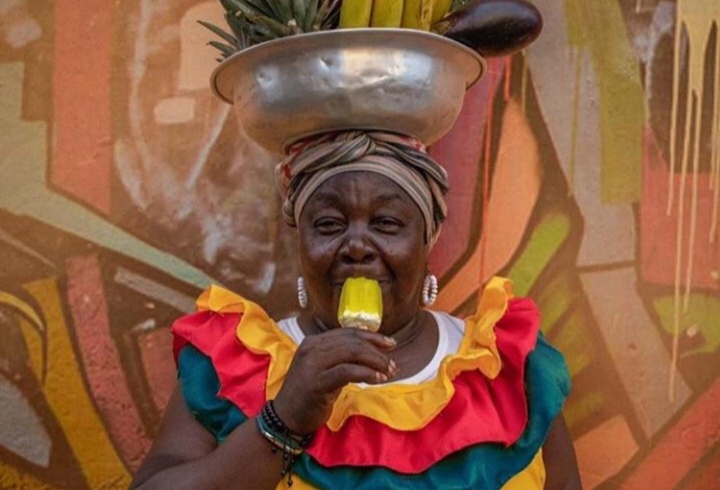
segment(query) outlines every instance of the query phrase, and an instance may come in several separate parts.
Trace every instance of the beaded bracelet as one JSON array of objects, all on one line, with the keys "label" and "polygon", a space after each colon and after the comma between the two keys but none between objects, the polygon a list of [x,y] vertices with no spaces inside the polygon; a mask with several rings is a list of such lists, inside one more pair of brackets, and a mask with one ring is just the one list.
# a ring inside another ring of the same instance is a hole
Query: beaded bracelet
[{"label": "beaded bracelet", "polygon": [[312,433],[302,436],[292,433],[282,421],[277,414],[274,408],[273,399],[266,403],[261,412],[256,418],[257,427],[261,435],[267,439],[272,445],[272,449],[273,453],[277,453],[278,449],[283,453],[283,467],[280,473],[281,477],[287,476],[287,482],[289,487],[293,486],[292,473],[292,467],[295,463],[296,457],[300,455],[312,440]]}]

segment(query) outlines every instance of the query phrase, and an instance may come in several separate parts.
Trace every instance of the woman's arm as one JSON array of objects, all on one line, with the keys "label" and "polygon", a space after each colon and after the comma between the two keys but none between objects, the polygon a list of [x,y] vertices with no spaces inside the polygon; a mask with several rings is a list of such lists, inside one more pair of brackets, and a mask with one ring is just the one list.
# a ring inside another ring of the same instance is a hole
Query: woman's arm
[{"label": "woman's arm", "polygon": [[281,455],[272,453],[270,443],[261,436],[253,418],[236,428],[220,446],[216,444],[214,436],[193,417],[186,406],[180,389],[176,388],[169,402],[160,432],[145,460],[137,472],[131,488],[147,490],[154,489],[229,489],[233,488],[252,489],[275,489],[280,479],[280,473],[282,465]]},{"label": "woman's arm", "polygon": [[545,488],[549,490],[572,490],[581,489],[581,485],[575,453],[573,444],[571,439],[562,413],[560,413],[554,421],[549,434],[543,446],[543,460],[546,471],[546,479]]},{"label": "woman's arm", "polygon": [[[261,435],[253,418],[239,426],[218,447],[213,436],[189,412],[180,390],[176,388],[168,405],[160,433],[134,480],[132,488],[151,489],[222,489],[239,488],[251,490],[276,488],[281,477],[282,455],[273,453],[271,443]],[[386,352],[395,348],[395,341],[377,333],[352,329],[335,329],[306,338],[296,352],[282,387],[274,402],[277,415],[294,434],[311,434],[325,423],[330,415],[334,402],[343,386],[353,382],[378,383],[390,378],[397,372]]]}]

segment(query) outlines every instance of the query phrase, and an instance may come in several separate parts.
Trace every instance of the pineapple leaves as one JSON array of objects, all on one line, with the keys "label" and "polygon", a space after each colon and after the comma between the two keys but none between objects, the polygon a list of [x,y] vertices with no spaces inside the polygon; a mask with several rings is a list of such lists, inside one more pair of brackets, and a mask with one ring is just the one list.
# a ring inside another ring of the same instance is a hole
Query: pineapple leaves
[{"label": "pineapple leaves", "polygon": [[219,0],[225,11],[225,19],[232,32],[228,32],[217,26],[204,21],[197,22],[220,38],[224,42],[212,41],[209,44],[220,51],[222,58],[227,58],[236,52],[256,44],[291,35],[337,28],[341,0]]},{"label": "pineapple leaves", "polygon": [[226,41],[232,46],[236,48],[240,47],[238,39],[233,35],[228,33],[219,27],[207,22],[199,20],[197,22],[211,31]]}]

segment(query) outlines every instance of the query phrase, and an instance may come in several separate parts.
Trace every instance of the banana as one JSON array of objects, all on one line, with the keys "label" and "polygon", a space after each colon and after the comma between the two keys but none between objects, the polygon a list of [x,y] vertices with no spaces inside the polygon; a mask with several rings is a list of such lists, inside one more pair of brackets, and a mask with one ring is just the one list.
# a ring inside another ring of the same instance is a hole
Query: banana
[{"label": "banana", "polygon": [[396,28],[401,27],[403,14],[404,0],[374,0],[372,13],[371,26],[376,27]]},{"label": "banana", "polygon": [[339,28],[358,28],[369,27],[373,8],[373,0],[343,0],[341,5],[340,14]]},{"label": "banana", "polygon": [[402,23],[402,27],[405,28],[417,29],[426,31],[430,31],[433,10],[434,0],[406,0],[404,5]]},{"label": "banana", "polygon": [[443,18],[449,11],[452,4],[452,0],[435,0],[432,14],[431,25],[433,25]]}]

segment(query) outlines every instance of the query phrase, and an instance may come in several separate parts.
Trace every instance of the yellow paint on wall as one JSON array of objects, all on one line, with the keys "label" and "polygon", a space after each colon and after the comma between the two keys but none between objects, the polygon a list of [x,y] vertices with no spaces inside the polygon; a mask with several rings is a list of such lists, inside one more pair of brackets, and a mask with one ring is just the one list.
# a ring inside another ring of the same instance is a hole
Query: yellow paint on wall
[{"label": "yellow paint on wall", "polygon": [[30,366],[36,378],[42,382],[43,370],[43,364],[42,345],[43,341],[39,332],[26,320],[22,318],[17,318],[26,344],[30,360]]},{"label": "yellow paint on wall", "polygon": [[34,322],[39,328],[43,327],[42,321],[31,306],[21,299],[9,293],[0,290],[0,304],[6,304],[20,311]]},{"label": "yellow paint on wall", "polygon": [[30,356],[31,366],[37,379],[41,379],[42,375],[42,341],[40,331],[44,331],[45,327],[42,320],[31,306],[21,299],[7,292],[0,291],[0,304],[5,304],[23,313],[25,317],[18,315],[17,320],[20,325]]},{"label": "yellow paint on wall", "polygon": [[40,490],[53,489],[57,488],[39,480],[31,475],[20,471],[7,463],[0,460],[0,488],[7,489],[27,489]]},{"label": "yellow paint on wall", "polygon": [[[75,356],[68,327],[65,322],[56,279],[47,279],[26,284],[25,289],[34,296],[41,305],[47,322],[47,375],[42,387],[47,402],[64,431],[69,445],[72,449],[90,488],[126,488],[130,483],[131,476],[119,457],[85,387],[79,363]],[[26,341],[30,346],[35,340],[26,336]]]}]

